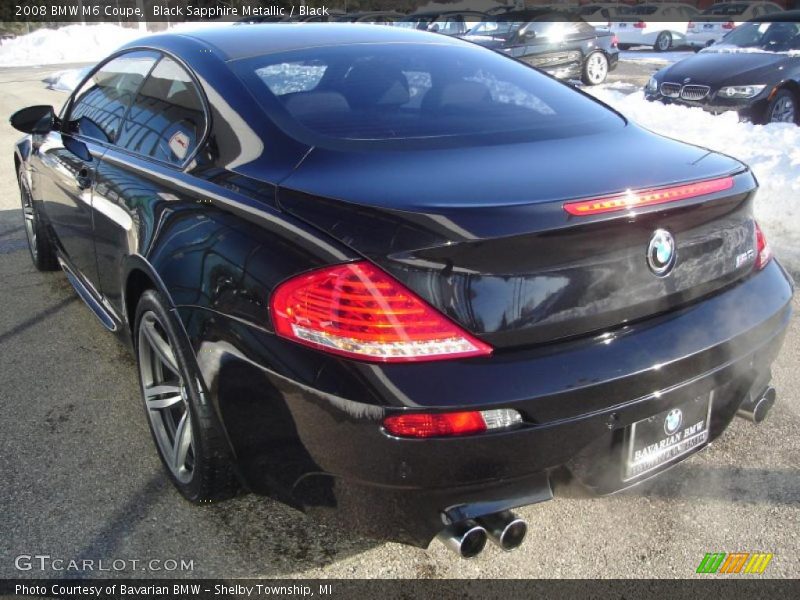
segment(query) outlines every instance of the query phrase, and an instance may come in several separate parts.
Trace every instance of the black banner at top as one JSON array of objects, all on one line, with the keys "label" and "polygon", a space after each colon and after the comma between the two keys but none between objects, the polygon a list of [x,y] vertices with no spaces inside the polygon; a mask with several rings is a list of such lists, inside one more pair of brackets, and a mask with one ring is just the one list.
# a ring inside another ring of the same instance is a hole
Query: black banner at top
[{"label": "black banner at top", "polygon": [[[800,0],[749,0],[745,3],[723,2],[716,0],[682,0],[639,2],[635,0],[343,0],[3,0],[0,4],[0,22],[58,23],[83,22],[107,22],[120,23],[202,21],[323,22],[347,21],[347,15],[386,12],[382,20],[376,13],[376,23],[391,24],[391,20],[416,12],[475,11],[500,20],[515,15],[522,21],[526,18],[525,13],[546,11],[576,13],[587,20],[614,20],[668,22],[686,22],[709,10],[710,20],[743,20],[800,7]],[[745,5],[762,4],[761,9],[742,11]]]}]

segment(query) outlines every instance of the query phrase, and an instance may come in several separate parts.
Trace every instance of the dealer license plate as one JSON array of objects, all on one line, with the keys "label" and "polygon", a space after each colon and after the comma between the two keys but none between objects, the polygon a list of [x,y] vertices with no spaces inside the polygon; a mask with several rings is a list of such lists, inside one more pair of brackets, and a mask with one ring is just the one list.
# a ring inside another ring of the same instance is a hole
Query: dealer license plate
[{"label": "dealer license plate", "polygon": [[628,430],[623,479],[627,481],[640,477],[657,469],[663,465],[700,447],[708,441],[708,426],[713,394],[702,396],[676,406],[663,412],[632,424]]}]

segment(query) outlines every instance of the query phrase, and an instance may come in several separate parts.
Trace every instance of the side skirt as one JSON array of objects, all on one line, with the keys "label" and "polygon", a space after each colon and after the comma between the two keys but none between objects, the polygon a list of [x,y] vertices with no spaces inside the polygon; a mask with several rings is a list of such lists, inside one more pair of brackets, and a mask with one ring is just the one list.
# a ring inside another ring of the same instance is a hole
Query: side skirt
[{"label": "side skirt", "polygon": [[118,321],[106,307],[102,303],[91,290],[60,256],[58,261],[68,280],[75,290],[78,295],[91,310],[100,321],[105,328],[112,332],[118,331]]}]

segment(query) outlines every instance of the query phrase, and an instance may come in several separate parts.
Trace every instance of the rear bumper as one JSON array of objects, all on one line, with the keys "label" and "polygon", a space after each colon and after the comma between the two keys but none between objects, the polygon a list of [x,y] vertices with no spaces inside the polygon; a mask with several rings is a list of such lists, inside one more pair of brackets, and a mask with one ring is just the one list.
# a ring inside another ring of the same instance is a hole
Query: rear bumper
[{"label": "rear bumper", "polygon": [[[438,363],[376,366],[325,357],[212,313],[182,311],[188,330],[205,332],[194,340],[200,366],[232,445],[243,478],[254,491],[274,494],[301,508],[330,514],[347,527],[379,537],[425,547],[443,526],[443,513],[457,520],[550,499],[552,474],[565,471],[595,493],[606,494],[625,487],[620,467],[625,429],[633,423],[714,390],[709,438],[719,437],[752,387],[767,385],[770,366],[780,349],[791,312],[792,284],[775,260],[765,270],[715,296],[673,313],[619,329],[612,334],[543,348],[499,353],[490,358]],[[422,407],[429,409],[504,407],[519,409],[527,423],[514,431],[448,439],[411,440],[389,437],[379,426],[385,414]]]}]

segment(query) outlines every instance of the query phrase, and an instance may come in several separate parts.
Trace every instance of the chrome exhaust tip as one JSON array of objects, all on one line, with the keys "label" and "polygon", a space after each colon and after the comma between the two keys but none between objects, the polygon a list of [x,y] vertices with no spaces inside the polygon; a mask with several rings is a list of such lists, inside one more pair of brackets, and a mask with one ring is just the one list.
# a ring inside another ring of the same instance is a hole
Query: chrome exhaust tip
[{"label": "chrome exhaust tip", "polygon": [[473,520],[468,520],[452,524],[439,533],[437,537],[445,546],[457,554],[462,558],[472,558],[480,554],[483,550],[486,544],[487,538],[487,531],[481,526]]},{"label": "chrome exhaust tip", "polygon": [[485,528],[490,540],[505,551],[511,551],[519,547],[523,542],[527,533],[527,524],[525,520],[516,516],[510,511],[504,511],[484,516],[478,519],[479,524]]},{"label": "chrome exhaust tip", "polygon": [[748,398],[742,403],[737,411],[736,415],[752,422],[758,424],[765,420],[776,399],[776,391],[772,386],[768,386],[762,393],[754,398]]}]

